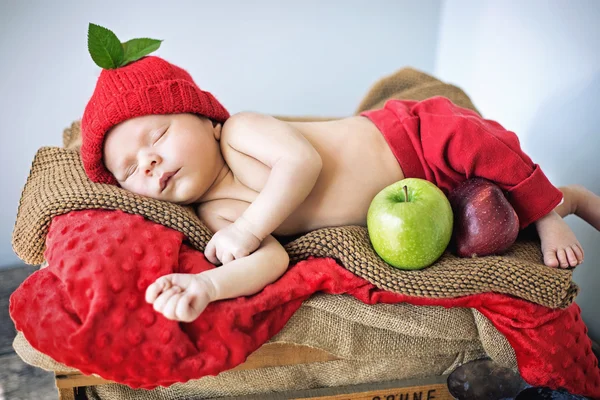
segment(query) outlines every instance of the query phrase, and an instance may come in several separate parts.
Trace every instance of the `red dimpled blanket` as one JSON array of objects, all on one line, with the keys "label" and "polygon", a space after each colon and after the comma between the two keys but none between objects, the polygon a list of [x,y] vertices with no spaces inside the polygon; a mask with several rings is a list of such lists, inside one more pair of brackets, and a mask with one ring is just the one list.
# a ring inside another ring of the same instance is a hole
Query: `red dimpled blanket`
[{"label": "red dimpled blanket", "polygon": [[211,303],[198,319],[188,325],[167,320],[143,300],[146,287],[158,277],[170,273],[197,273],[213,267],[201,253],[185,244],[183,234],[135,215],[119,211],[89,210],[72,212],[53,218],[47,238],[46,258],[50,266],[31,275],[10,297],[10,313],[18,330],[22,332],[33,347],[68,366],[134,387],[154,388],[218,373],[236,366],[281,329],[303,301],[317,291],[351,295],[368,304],[406,302],[417,305],[434,305],[475,308],[485,315],[508,340],[514,349],[521,375],[529,384],[565,388],[573,393],[600,398],[600,372],[577,305],[573,304],[564,309],[553,309],[503,294],[485,293],[449,299],[414,297],[381,290],[347,270],[332,258],[312,258],[296,263],[278,280],[256,295]]}]

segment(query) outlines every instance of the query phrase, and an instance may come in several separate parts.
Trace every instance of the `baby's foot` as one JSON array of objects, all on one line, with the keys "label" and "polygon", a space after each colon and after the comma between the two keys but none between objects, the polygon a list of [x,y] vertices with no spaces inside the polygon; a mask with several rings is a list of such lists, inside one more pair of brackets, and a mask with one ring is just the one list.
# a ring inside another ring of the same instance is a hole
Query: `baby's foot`
[{"label": "baby's foot", "polygon": [[552,267],[561,267],[563,268],[574,267],[583,262],[584,256],[581,246],[571,229],[561,217],[553,211],[536,222],[536,227],[541,240],[541,244],[544,262],[545,265]]}]

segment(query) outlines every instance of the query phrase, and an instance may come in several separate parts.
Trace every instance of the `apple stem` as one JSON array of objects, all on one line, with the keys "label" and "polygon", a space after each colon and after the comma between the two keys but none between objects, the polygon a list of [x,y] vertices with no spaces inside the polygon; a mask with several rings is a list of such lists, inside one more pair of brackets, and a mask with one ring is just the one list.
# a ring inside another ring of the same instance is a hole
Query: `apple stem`
[{"label": "apple stem", "polygon": [[405,196],[405,202],[409,202],[408,196],[408,192],[406,184],[404,187],[403,185],[403,188]]}]

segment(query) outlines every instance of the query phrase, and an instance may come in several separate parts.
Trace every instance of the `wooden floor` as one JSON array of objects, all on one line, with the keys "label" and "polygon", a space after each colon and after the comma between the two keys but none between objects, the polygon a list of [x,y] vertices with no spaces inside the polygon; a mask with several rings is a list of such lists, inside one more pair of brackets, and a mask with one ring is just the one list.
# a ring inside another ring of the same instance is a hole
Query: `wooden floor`
[{"label": "wooden floor", "polygon": [[26,364],[16,355],[12,347],[12,342],[16,333],[8,312],[9,299],[10,295],[21,283],[26,277],[35,271],[36,267],[25,266],[11,269],[0,269],[0,400],[33,400],[57,398],[57,390],[54,381],[54,374]]}]

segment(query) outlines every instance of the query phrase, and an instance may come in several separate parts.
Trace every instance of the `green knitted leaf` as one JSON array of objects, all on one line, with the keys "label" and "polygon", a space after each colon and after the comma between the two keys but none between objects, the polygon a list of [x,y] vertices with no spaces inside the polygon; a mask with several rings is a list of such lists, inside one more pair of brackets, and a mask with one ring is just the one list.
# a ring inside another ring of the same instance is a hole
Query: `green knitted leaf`
[{"label": "green knitted leaf", "polygon": [[114,33],[108,29],[101,26],[90,23],[88,29],[88,50],[92,58],[97,65],[104,69],[111,69],[118,68],[124,60],[124,51],[120,41]]},{"label": "green knitted leaf", "polygon": [[140,38],[136,39],[132,39],[122,44],[124,51],[124,59],[120,66],[124,66],[131,62],[135,61],[155,51],[160,47],[162,40],[153,39],[147,38]]}]

